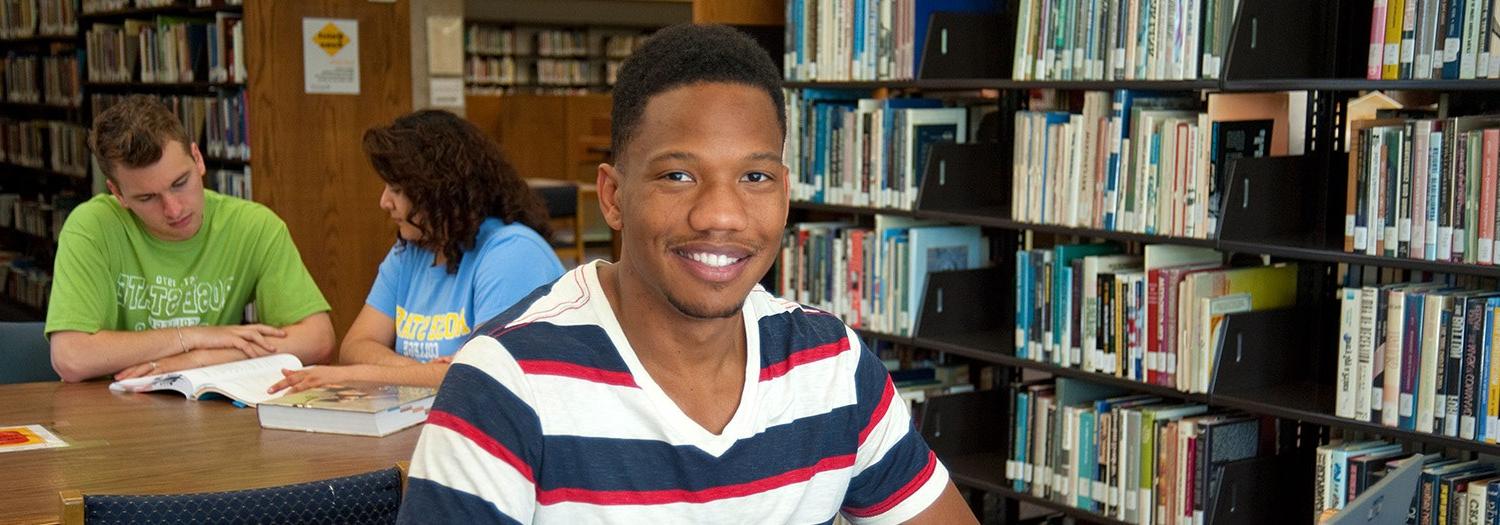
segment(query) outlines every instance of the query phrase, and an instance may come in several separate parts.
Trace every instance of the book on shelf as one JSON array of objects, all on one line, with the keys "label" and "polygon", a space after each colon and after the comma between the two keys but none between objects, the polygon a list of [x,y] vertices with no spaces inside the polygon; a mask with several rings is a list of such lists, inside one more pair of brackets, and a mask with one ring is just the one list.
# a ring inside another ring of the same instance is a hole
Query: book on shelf
[{"label": "book on shelf", "polygon": [[1500,41],[1500,13],[1495,8],[1493,0],[1371,0],[1373,6],[1370,27],[1366,78],[1372,80],[1411,80],[1440,79],[1445,80],[1500,79],[1500,57],[1493,56],[1497,51],[1496,43]]},{"label": "book on shelf", "polygon": [[24,167],[48,170],[66,175],[83,176],[87,174],[90,158],[86,144],[88,129],[67,121],[27,120],[18,121],[0,118],[0,162]]},{"label": "book on shelf", "polygon": [[994,0],[791,0],[786,3],[786,26],[783,68],[788,81],[901,80],[916,78],[921,66],[929,22],[933,13],[998,13],[1004,3]]},{"label": "book on shelf", "polygon": [[[154,95],[180,119],[194,142],[198,143],[204,156],[209,158],[242,161],[250,160],[247,110],[248,106],[247,95],[244,90],[227,90],[211,95]],[[125,98],[126,95],[112,94],[92,94],[90,100],[94,117]]]},{"label": "book on shelf", "polygon": [[257,405],[259,421],[263,428],[381,437],[425,422],[436,393],[434,388],[368,385],[329,385],[268,399]]},{"label": "book on shelf", "polygon": [[1227,463],[1276,454],[1274,420],[1240,413],[1214,410],[1205,405],[1180,403],[1061,377],[1050,380],[1010,385],[1011,447],[1004,470],[1012,489],[1124,522],[1147,524],[1164,523],[1181,524],[1204,523],[1210,502],[1222,481],[1222,467]]},{"label": "book on shelf", "polygon": [[243,83],[246,79],[244,59],[244,39],[241,15],[234,13],[219,12],[212,17],[157,16],[149,19],[126,18],[122,23],[96,23],[90,26],[85,39],[89,79],[93,82],[196,83],[208,82]]},{"label": "book on shelf", "polygon": [[111,383],[110,390],[117,392],[147,392],[165,390],[179,392],[190,399],[199,400],[212,394],[223,396],[246,405],[255,406],[279,396],[266,391],[283,378],[282,369],[297,370],[304,367],[296,355],[281,353],[250,359],[186,370],[122,380]]},{"label": "book on shelf", "polygon": [[1221,253],[1209,249],[1166,245],[1147,245],[1144,256],[1123,255],[1119,246],[1103,243],[1020,250],[1016,254],[1016,308],[1015,345],[1017,357],[1119,377],[1193,393],[1207,392],[1216,364],[1214,360],[1223,318],[1226,314],[1291,307],[1296,302],[1297,266],[1286,263],[1272,266],[1224,267]]},{"label": "book on shelf", "polygon": [[969,135],[970,112],[976,110],[965,107],[943,107],[940,100],[915,98],[872,99],[857,91],[805,89],[790,91],[789,100],[787,158],[791,159],[792,197],[796,201],[906,210],[914,209],[931,145],[938,143],[966,143]]},{"label": "book on shelf", "polygon": [[1081,113],[1040,103],[1016,114],[1012,172],[1012,218],[1026,222],[1194,238],[1211,238],[1217,230],[1229,163],[1238,158],[1298,154],[1304,141],[1299,132],[1305,113],[1305,94],[1209,94],[1206,112],[1199,109],[1197,99],[1126,90],[1084,93]]},{"label": "book on shelf", "polygon": [[842,222],[793,223],[783,241],[777,294],[838,315],[852,327],[901,336],[910,336],[923,298],[927,274],[937,271],[972,269],[983,266],[989,260],[988,243],[974,226],[946,226],[906,218],[877,215],[873,229]]},{"label": "book on shelf", "polygon": [[1115,81],[1130,80],[1190,80],[1219,78],[1239,0],[1021,0],[1018,4],[1012,72],[1013,80]]},{"label": "book on shelf", "polygon": [[1497,325],[1495,316],[1500,307],[1500,292],[1465,289],[1448,280],[1406,282],[1344,287],[1340,292],[1340,313],[1335,415],[1399,429],[1494,444],[1500,434],[1500,374],[1492,373],[1497,363],[1492,346]]},{"label": "book on shelf", "polygon": [[1346,198],[1344,238],[1345,251],[1386,257],[1485,265],[1495,265],[1497,212],[1496,168],[1500,153],[1500,116],[1488,115],[1432,119],[1381,118],[1353,121]]},{"label": "book on shelf", "polygon": [[77,31],[77,0],[24,0],[16,1],[0,2],[0,40],[9,39],[21,39],[42,36],[68,36],[75,35]]}]

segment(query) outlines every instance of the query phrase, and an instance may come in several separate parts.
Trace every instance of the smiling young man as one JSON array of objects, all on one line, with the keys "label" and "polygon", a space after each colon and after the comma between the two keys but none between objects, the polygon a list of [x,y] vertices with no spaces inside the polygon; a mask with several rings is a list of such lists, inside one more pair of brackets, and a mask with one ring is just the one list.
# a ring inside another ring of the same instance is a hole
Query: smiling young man
[{"label": "smiling young man", "polygon": [[756,284],[776,259],[787,214],[787,169],[781,156],[785,126],[779,75],[766,53],[744,35],[722,26],[677,26],[659,31],[622,66],[613,94],[613,138],[618,162],[598,167],[600,199],[605,218],[623,237],[619,262],[582,265],[489,323],[456,355],[417,445],[401,522],[601,523],[829,523],[840,513],[858,523],[973,523],[975,519],[918,433],[881,364],[838,318],[773,297]]},{"label": "smiling young man", "polygon": [[[334,340],[327,303],[308,273],[284,223],[262,205],[203,189],[204,160],[182,124],[161,102],[140,95],[126,98],[97,117],[88,142],[110,190],[74,208],[61,231],[46,325],[54,368],[65,381],[80,381],[111,373],[119,379],[205,366],[278,352],[296,354],[304,364],[321,363],[330,356]],[[262,324],[242,325],[245,306],[253,301]]]}]

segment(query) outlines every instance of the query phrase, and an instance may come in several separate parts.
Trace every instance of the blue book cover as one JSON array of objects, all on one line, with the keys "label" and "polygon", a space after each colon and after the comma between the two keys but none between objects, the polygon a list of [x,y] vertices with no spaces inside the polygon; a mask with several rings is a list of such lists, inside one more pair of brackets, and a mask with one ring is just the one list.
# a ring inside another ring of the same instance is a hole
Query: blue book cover
[{"label": "blue book cover", "polygon": [[[881,100],[881,122],[882,136],[886,138],[887,143],[883,147],[890,148],[896,135],[894,131],[896,110],[915,108],[935,108],[942,107],[942,101],[936,99],[920,98],[893,98]],[[893,155],[887,154],[885,163],[877,168],[875,176],[877,180],[882,182],[882,187],[891,188],[889,182],[893,180],[891,170],[892,163],[895,159]]]},{"label": "blue book cover", "polygon": [[1030,304],[1031,288],[1034,284],[1035,277],[1031,273],[1030,253],[1026,250],[1017,250],[1016,255],[1016,294],[1017,292],[1015,317],[1016,331],[1014,352],[1017,357],[1024,358],[1029,358],[1028,346],[1025,342],[1029,340],[1030,314],[1031,308]]},{"label": "blue book cover", "polygon": [[1439,36],[1442,40],[1441,50],[1442,54],[1441,79],[1460,79],[1460,60],[1464,21],[1465,1],[1456,0],[1447,2],[1447,15],[1442,18],[1447,23]]},{"label": "blue book cover", "polygon": [[1018,393],[1016,398],[1017,424],[1014,437],[1014,455],[1017,465],[1013,476],[1012,489],[1018,492],[1026,492],[1026,486],[1024,468],[1027,462],[1030,415],[1030,394],[1023,391]]},{"label": "blue book cover", "polygon": [[1405,299],[1407,320],[1401,320],[1407,333],[1403,336],[1402,362],[1400,371],[1387,371],[1387,373],[1398,372],[1401,376],[1401,390],[1398,400],[1398,427],[1404,430],[1415,430],[1416,419],[1415,414],[1415,400],[1420,373],[1415,369],[1419,367],[1421,346],[1420,337],[1424,317],[1425,293],[1407,293]]},{"label": "blue book cover", "polygon": [[925,293],[928,273],[934,272],[980,268],[985,259],[984,241],[979,226],[912,227],[908,232],[910,258],[907,267],[907,312],[913,316],[918,315]]},{"label": "blue book cover", "polygon": [[1091,410],[1081,410],[1079,418],[1078,443],[1079,451],[1078,456],[1080,465],[1075,465],[1077,474],[1076,478],[1078,482],[1075,488],[1076,499],[1075,506],[1080,508],[1091,509],[1096,495],[1092,494],[1090,480],[1094,479],[1097,466],[1097,450],[1095,434],[1095,426],[1096,414]]}]

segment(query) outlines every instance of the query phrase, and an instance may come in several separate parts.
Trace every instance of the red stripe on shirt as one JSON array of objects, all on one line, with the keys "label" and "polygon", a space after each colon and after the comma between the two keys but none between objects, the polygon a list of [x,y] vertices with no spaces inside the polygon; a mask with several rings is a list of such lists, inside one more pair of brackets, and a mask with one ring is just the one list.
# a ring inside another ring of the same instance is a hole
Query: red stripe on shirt
[{"label": "red stripe on shirt", "polygon": [[602,505],[657,505],[677,503],[692,503],[697,504],[757,494],[809,480],[818,473],[852,467],[856,457],[851,454],[826,458],[813,465],[754,481],[699,490],[674,489],[637,491],[623,490],[594,490],[574,488],[562,488],[538,491],[537,501],[544,506],[566,502]]},{"label": "red stripe on shirt", "polygon": [[531,467],[501,443],[468,422],[450,413],[439,410],[431,410],[428,415],[427,424],[447,428],[459,434],[490,454],[498,458],[513,468],[530,482],[535,483],[535,479]]},{"label": "red stripe on shirt", "polygon": [[851,515],[862,518],[874,516],[885,513],[907,499],[910,495],[918,490],[928,482],[935,470],[936,464],[935,456],[929,451],[925,467],[903,486],[882,501],[871,506],[859,508],[845,508],[846,512]]},{"label": "red stripe on shirt", "polygon": [[866,426],[862,429],[858,437],[859,446],[863,446],[868,436],[881,421],[889,409],[890,404],[895,396],[895,389],[888,376],[887,376],[884,389],[878,404],[872,412],[870,419]]},{"label": "red stripe on shirt", "polygon": [[561,376],[605,384],[635,388],[639,388],[630,372],[604,370],[556,360],[518,360],[517,362],[525,373],[529,374]]},{"label": "red stripe on shirt", "polygon": [[762,369],[759,380],[763,382],[785,375],[794,367],[836,356],[850,349],[849,339],[845,337],[837,341],[814,347],[796,351],[790,354],[786,360],[766,367]]}]

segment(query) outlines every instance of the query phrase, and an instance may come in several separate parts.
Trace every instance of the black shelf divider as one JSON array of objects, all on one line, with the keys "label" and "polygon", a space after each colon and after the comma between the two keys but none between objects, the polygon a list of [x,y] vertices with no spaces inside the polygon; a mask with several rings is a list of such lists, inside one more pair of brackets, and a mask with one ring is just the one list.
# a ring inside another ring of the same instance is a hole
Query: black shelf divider
[{"label": "black shelf divider", "polygon": [[927,22],[928,26],[917,77],[923,79],[993,78],[1008,74],[1013,39],[1004,27],[1005,17],[999,14],[956,12],[934,12]]},{"label": "black shelf divider", "polygon": [[71,174],[52,170],[45,168],[40,168],[0,162],[0,176],[15,174],[34,176],[40,177],[63,178],[73,180],[88,178],[88,174]]},{"label": "black shelf divider", "polygon": [[919,211],[935,211],[961,209],[993,209],[1008,212],[1011,204],[1009,190],[1008,169],[1010,148],[998,143],[937,143],[930,146],[915,206]]},{"label": "black shelf divider", "polygon": [[0,39],[0,47],[26,45],[49,44],[77,44],[81,35],[74,35],[34,35],[29,37],[7,38]]}]

